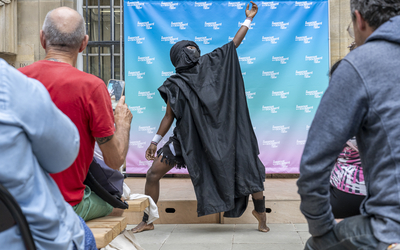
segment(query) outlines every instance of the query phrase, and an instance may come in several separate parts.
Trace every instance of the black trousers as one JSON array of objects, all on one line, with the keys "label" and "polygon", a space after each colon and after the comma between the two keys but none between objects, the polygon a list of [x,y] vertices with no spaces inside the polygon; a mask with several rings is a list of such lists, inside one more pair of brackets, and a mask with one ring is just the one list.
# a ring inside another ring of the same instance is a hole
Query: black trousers
[{"label": "black trousers", "polygon": [[331,185],[330,188],[330,201],[332,208],[332,214],[333,212],[335,218],[345,218],[357,215],[360,215],[360,206],[362,202],[365,198],[365,196],[361,195],[356,195],[347,193],[340,190],[339,190]]}]

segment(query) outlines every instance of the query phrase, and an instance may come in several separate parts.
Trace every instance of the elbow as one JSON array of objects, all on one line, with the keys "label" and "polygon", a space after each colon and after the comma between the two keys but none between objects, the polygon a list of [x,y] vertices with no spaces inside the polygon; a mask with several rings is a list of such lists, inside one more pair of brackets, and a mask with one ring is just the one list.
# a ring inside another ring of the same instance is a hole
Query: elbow
[{"label": "elbow", "polygon": [[120,167],[124,164],[125,158],[126,157],[119,156],[121,157],[116,157],[112,159],[105,158],[104,161],[106,165],[115,170],[119,170]]}]

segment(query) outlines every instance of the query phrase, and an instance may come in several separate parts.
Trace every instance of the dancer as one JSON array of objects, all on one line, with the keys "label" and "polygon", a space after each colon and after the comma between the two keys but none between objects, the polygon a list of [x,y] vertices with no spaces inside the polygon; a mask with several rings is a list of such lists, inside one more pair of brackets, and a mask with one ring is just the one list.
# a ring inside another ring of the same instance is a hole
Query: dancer
[{"label": "dancer", "polygon": [[[252,213],[258,220],[258,231],[269,232],[266,222],[265,199],[263,195],[265,175],[265,168],[258,157],[258,145],[251,123],[245,95],[244,85],[236,50],[243,40],[258,9],[257,5],[251,1],[252,7],[249,11],[249,3],[245,11],[246,19],[231,42],[207,54],[200,56],[200,50],[197,44],[191,41],[180,41],[171,48],[170,54],[171,60],[176,70],[176,74],[168,78],[159,89],[162,97],[167,104],[166,113],[155,136],[146,152],[146,159],[154,161],[146,176],[145,194],[150,195],[156,203],[159,197],[159,181],[174,165],[178,168],[187,167],[193,183],[198,203],[198,216],[224,212],[224,217],[238,217],[242,215],[247,206],[249,194],[252,194],[255,209]],[[165,145],[158,150],[156,158],[157,145],[170,128],[175,117],[177,121],[173,135]],[[138,232],[154,229],[154,224],[147,223],[148,217],[145,213],[142,221],[132,232]]]}]

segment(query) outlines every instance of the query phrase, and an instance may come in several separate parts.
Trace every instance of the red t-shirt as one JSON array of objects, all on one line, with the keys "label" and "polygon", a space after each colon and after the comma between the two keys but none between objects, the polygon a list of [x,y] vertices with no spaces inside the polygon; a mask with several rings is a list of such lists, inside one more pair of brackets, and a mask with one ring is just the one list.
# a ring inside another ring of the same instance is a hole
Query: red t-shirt
[{"label": "red t-shirt", "polygon": [[93,158],[95,138],[107,137],[114,134],[115,129],[113,112],[110,97],[105,84],[102,80],[93,75],[81,71],[66,63],[43,60],[18,70],[31,78],[37,79],[47,88],[52,100],[59,109],[72,120],[78,129],[80,136],[80,146],[79,153],[74,163],[67,169],[62,172],[51,175],[57,184],[66,201],[72,206],[80,203],[83,197],[85,186],[83,183],[86,177],[91,162]]}]

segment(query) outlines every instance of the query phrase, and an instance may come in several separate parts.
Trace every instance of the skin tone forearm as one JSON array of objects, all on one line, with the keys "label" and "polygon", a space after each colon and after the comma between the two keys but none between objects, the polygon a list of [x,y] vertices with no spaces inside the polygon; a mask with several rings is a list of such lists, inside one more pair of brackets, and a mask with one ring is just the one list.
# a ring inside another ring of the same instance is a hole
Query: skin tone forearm
[{"label": "skin tone forearm", "polygon": [[124,162],[128,151],[129,145],[130,123],[131,125],[132,115],[130,111],[125,103],[125,96],[122,96],[115,110],[115,114],[114,116],[116,129],[114,135],[108,137],[100,138],[96,138],[96,139],[103,154],[105,164],[114,169],[119,169]]},{"label": "skin tone forearm", "polygon": [[[167,103],[167,109],[165,114],[160,124],[160,126],[157,132],[157,134],[158,134],[164,137],[170,128],[174,120],[174,115],[169,103],[168,101]],[[153,144],[150,144],[150,145],[146,151],[145,156],[147,160],[154,160],[155,158],[155,154],[157,150],[157,146]]]},{"label": "skin tone forearm", "polygon": [[[240,45],[247,33],[248,29],[246,26],[241,26],[233,39],[233,43],[234,42],[236,49]],[[258,6],[252,1],[251,0],[252,6],[252,7],[249,11],[249,4],[247,5],[245,13],[247,18],[251,18],[252,19],[256,15],[258,10]]]}]

